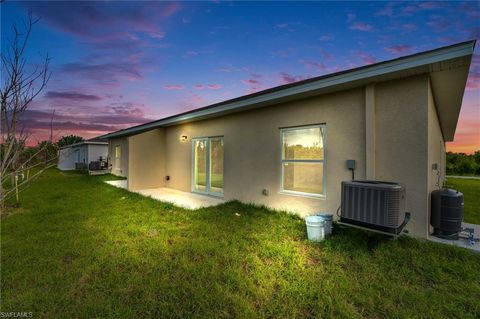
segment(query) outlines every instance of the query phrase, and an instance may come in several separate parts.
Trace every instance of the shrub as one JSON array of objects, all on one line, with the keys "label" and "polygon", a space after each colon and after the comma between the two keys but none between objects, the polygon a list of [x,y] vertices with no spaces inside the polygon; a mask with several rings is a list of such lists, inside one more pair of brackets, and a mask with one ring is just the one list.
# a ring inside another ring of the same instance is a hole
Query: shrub
[{"label": "shrub", "polygon": [[476,151],[474,154],[470,155],[463,153],[457,153],[447,152],[446,157],[446,175],[480,175],[480,151]]}]

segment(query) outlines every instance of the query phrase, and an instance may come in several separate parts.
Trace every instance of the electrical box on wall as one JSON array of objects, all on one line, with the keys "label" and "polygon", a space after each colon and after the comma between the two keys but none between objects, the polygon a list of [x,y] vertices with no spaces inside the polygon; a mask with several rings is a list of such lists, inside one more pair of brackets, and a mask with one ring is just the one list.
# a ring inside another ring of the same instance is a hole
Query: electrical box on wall
[{"label": "electrical box on wall", "polygon": [[355,168],[355,160],[348,160],[346,161],[347,169],[354,170]]}]

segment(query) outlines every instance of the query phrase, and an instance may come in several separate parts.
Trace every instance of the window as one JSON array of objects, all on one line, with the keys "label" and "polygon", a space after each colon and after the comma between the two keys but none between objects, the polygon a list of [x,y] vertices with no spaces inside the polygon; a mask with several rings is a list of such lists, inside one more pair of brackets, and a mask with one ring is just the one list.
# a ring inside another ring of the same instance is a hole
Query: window
[{"label": "window", "polygon": [[121,154],[121,150],[120,145],[116,145],[115,148],[115,157],[116,159],[120,159]]},{"label": "window", "polygon": [[325,192],[324,183],[325,143],[325,125],[314,125],[309,126],[281,129],[282,149],[282,192],[311,196],[324,196]]},{"label": "window", "polygon": [[121,155],[121,149],[120,145],[116,145],[115,148],[115,169],[121,171],[120,161]]},{"label": "window", "polygon": [[224,142],[223,137],[208,137],[206,138],[195,138],[192,140],[193,144],[193,174],[192,179],[193,183],[192,188],[193,191],[217,196],[222,196],[223,192],[223,154]]}]

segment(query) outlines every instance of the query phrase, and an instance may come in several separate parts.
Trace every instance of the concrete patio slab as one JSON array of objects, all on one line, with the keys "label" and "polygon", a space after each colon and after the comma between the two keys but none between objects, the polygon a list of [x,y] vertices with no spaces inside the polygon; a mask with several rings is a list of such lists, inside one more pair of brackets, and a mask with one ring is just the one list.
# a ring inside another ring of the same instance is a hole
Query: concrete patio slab
[{"label": "concrete patio slab", "polygon": [[189,209],[197,209],[205,207],[215,206],[221,204],[225,202],[223,199],[204,195],[181,191],[169,188],[155,188],[151,189],[147,189],[135,191],[144,196],[150,197],[157,200],[171,203],[177,206]]},{"label": "concrete patio slab", "polygon": [[[463,238],[461,238],[457,240],[449,240],[440,238],[433,236],[429,236],[429,240],[436,242],[445,244],[454,245],[472,250],[477,252],[480,253],[480,242],[477,241],[474,245],[469,244],[468,240]],[[462,223],[462,228],[473,228],[474,230],[474,237],[476,238],[480,238],[480,225],[467,223]],[[462,235],[464,234],[462,231]]]},{"label": "concrete patio slab", "polygon": [[[226,202],[221,198],[181,191],[169,188],[152,188],[148,189],[137,190],[133,192],[164,202],[172,203],[177,206],[189,209],[196,209],[218,205]],[[113,181],[106,181],[107,184],[120,188],[127,189],[127,180],[117,180]]]},{"label": "concrete patio slab", "polygon": [[119,188],[125,189],[129,189],[128,188],[127,180],[115,180],[111,181],[104,181],[108,184]]}]

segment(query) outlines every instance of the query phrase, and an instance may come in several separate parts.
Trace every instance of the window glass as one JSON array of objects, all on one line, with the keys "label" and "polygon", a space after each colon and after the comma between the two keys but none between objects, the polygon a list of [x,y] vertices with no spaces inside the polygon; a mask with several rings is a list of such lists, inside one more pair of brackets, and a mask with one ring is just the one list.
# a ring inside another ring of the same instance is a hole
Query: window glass
[{"label": "window glass", "polygon": [[206,159],[207,153],[207,140],[199,140],[194,142],[194,148],[195,146],[194,153],[194,187],[196,190],[205,191],[207,183],[206,179],[207,175]]},{"label": "window glass", "polygon": [[116,145],[118,146],[115,146],[115,156],[116,158],[120,158],[121,154],[121,150],[120,146]]},{"label": "window glass", "polygon": [[319,194],[323,194],[323,163],[309,162],[285,162],[283,165],[284,172],[283,177],[284,190],[306,193]]},{"label": "window glass", "polygon": [[211,138],[210,141],[210,175],[211,191],[217,193],[223,193],[223,162],[224,164],[223,155],[223,138]]},{"label": "window glass", "polygon": [[299,160],[303,159],[312,160],[323,160],[323,140],[321,127],[309,127],[311,128],[291,129],[285,130],[283,133],[283,159],[294,160]]}]

